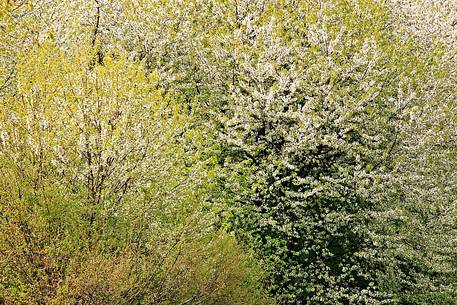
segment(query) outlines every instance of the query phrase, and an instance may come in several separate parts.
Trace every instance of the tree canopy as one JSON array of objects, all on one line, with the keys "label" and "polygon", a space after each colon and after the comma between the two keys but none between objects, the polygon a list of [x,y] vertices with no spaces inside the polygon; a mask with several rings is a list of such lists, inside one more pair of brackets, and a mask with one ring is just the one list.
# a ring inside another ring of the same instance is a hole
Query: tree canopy
[{"label": "tree canopy", "polygon": [[80,1],[11,0],[0,2],[0,247],[0,304],[457,304],[457,77],[457,11],[453,1],[402,0],[102,0]]}]

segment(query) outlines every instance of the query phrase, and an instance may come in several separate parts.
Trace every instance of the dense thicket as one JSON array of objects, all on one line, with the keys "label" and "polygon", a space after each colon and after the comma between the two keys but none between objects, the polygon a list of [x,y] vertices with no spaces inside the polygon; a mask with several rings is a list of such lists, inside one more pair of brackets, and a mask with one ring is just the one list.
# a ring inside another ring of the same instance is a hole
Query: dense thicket
[{"label": "dense thicket", "polygon": [[[454,138],[455,128],[451,121],[455,111],[455,90],[447,86],[452,70],[442,66],[441,47],[422,46],[412,37],[392,31],[387,9],[371,1],[333,1],[317,6],[314,2],[299,1],[251,7],[241,17],[239,30],[231,41],[234,46],[219,59],[230,58],[234,67],[232,81],[226,95],[227,109],[222,117],[221,141],[224,148],[225,164],[231,174],[224,182],[226,188],[232,186],[234,213],[233,222],[275,269],[269,287],[282,303],[305,304],[332,304],[396,302],[451,302],[455,297],[455,267],[452,257],[456,249],[451,237],[455,235],[455,184],[441,181],[443,176],[455,177],[454,143],[435,138],[441,133]],[[434,134],[434,140],[413,137],[429,132]],[[432,218],[438,218],[439,233],[430,227]],[[419,236],[434,238],[427,249]],[[438,122],[448,125],[439,132],[431,128]],[[410,164],[420,160],[428,152],[428,164]],[[440,195],[432,193],[432,187],[444,189]],[[427,183],[429,189],[418,197],[417,190],[425,188]],[[433,140],[439,146],[430,154]],[[408,212],[410,219],[398,220]],[[432,257],[440,263],[431,265]]]},{"label": "dense thicket", "polygon": [[103,54],[103,62],[99,64],[99,54],[91,35],[76,42],[65,41],[65,46],[49,32],[37,42],[25,26],[34,29],[36,20],[26,7],[23,16],[4,21],[10,32],[3,32],[21,47],[15,49],[13,44],[5,45],[5,69],[12,69],[2,88],[0,111],[0,205],[0,304],[221,304],[270,303],[260,287],[263,272],[246,249],[241,247],[231,235],[218,228],[214,214],[205,211],[213,173],[210,160],[202,160],[194,147],[201,146],[203,131],[193,129],[194,119],[180,96],[165,92],[157,73],[144,67],[143,62],[132,60],[122,51]]},{"label": "dense thicket", "polygon": [[456,304],[457,296],[457,164],[456,16],[453,1],[301,0],[147,0],[37,1],[7,1],[0,4],[0,171],[3,178],[0,183],[0,303],[17,304]]}]

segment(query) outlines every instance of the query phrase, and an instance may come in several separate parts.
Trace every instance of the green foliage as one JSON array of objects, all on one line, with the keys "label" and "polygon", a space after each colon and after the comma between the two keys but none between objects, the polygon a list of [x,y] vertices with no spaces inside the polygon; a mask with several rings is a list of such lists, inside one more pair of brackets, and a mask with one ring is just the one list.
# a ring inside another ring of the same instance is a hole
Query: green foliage
[{"label": "green foliage", "polygon": [[146,71],[142,62],[130,60],[121,53],[104,56],[103,65],[93,64],[94,52],[91,46],[83,46],[66,51],[49,38],[25,52],[18,53],[15,71],[17,84],[13,94],[3,96],[0,110],[1,122],[0,171],[3,178],[0,183],[1,222],[0,301],[7,304],[192,304],[200,303],[211,304],[269,304],[259,285],[263,273],[249,253],[238,244],[231,235],[215,227],[215,217],[203,210],[207,195],[211,169],[198,156],[198,152],[184,149],[187,142],[202,139],[200,132],[191,128],[192,119],[177,98],[161,89],[157,73]]},{"label": "green foliage", "polygon": [[[220,141],[225,150],[221,157],[227,172],[224,183],[234,207],[231,221],[241,237],[251,243],[256,250],[274,269],[267,287],[285,304],[376,304],[403,299],[402,295],[412,295],[425,288],[438,298],[452,298],[453,285],[448,281],[455,278],[455,268],[447,263],[446,271],[434,269],[432,276],[427,263],[416,255],[438,257],[436,251],[443,251],[441,260],[449,260],[456,246],[431,242],[436,249],[426,249],[408,258],[405,275],[409,280],[403,281],[400,274],[392,274],[398,287],[389,286],[384,275],[394,264],[397,269],[408,254],[400,248],[411,237],[379,236],[379,223],[390,224],[389,212],[393,208],[407,209],[409,203],[397,201],[401,193],[414,191],[404,189],[404,184],[388,195],[386,189],[397,180],[400,159],[411,158],[408,147],[416,122],[410,121],[416,110],[431,106],[444,81],[438,74],[440,55],[426,53],[406,36],[390,31],[387,10],[371,1],[327,1],[318,7],[311,1],[285,1],[267,6],[253,5],[237,16],[238,28],[233,36],[223,33],[216,39],[230,41],[232,49],[215,50],[222,62],[226,56],[235,68],[226,98],[227,110],[219,116],[222,125]],[[445,222],[440,218],[439,227],[448,226],[448,239],[455,235],[455,213]],[[418,233],[417,213],[413,210],[412,223],[401,229],[412,234]],[[432,186],[436,175],[431,167],[426,184]],[[444,205],[450,210],[456,195],[451,195]],[[407,174],[415,175],[420,167],[415,167]],[[394,243],[397,247],[393,252],[387,251]],[[450,158],[443,156],[442,162],[448,163]],[[419,265],[419,270],[411,271],[415,264]],[[426,120],[425,115],[417,120]],[[431,284],[434,280],[442,284]]]},{"label": "green foliage", "polygon": [[455,5],[449,0],[353,0],[142,0],[50,1],[11,0],[0,2],[0,215],[0,304],[274,304],[274,300],[264,295],[264,287],[281,304],[455,304],[457,287],[456,125]]}]

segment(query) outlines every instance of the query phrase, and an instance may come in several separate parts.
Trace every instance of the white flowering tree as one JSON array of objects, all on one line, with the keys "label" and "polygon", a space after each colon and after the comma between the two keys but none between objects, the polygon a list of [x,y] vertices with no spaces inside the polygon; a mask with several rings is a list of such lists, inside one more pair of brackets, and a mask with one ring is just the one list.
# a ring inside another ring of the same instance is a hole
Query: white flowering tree
[{"label": "white flowering tree", "polygon": [[[112,303],[126,301],[160,304],[173,301],[188,304],[270,303],[257,289],[260,277],[245,265],[252,263],[227,234],[213,229],[217,226],[229,227],[268,264],[269,279],[263,283],[281,304],[455,304],[456,294],[456,120],[456,8],[453,0],[328,0],[109,0],[75,1],[12,0],[0,3],[0,26],[1,172],[7,179],[1,182],[2,242],[11,246],[2,248],[2,297],[9,302],[31,302],[30,294],[42,299],[50,291],[48,302],[69,303],[86,300]],[[61,266],[45,267],[51,260],[66,261],[69,251],[89,249],[113,249],[113,256],[78,256],[85,264],[63,264],[76,270],[62,277]],[[25,238],[48,230],[50,235],[33,244]],[[138,266],[164,266],[147,271]],[[85,276],[98,279],[84,285]],[[133,277],[124,275],[127,269],[135,270]],[[39,273],[42,280],[32,284]],[[218,257],[218,249],[228,249]],[[253,284],[233,285],[234,281]],[[80,236],[87,244],[79,245]]]},{"label": "white flowering tree", "polygon": [[400,135],[400,150],[392,171],[377,190],[379,202],[384,202],[386,207],[384,213],[376,214],[380,228],[379,235],[383,249],[383,261],[389,266],[380,281],[394,296],[395,301],[402,304],[454,304],[456,297],[456,263],[454,258],[457,251],[456,236],[456,166],[455,143],[457,134],[456,117],[457,112],[456,65],[456,6],[454,1],[436,1],[418,0],[416,1],[387,1],[394,29],[407,33],[424,52],[435,51],[434,70],[430,68],[422,96],[423,102],[411,110],[408,120]]},{"label": "white flowering tree", "polygon": [[[452,151],[455,147],[437,148],[430,140],[426,143],[419,141],[416,135],[435,134],[434,144],[445,145],[439,135],[450,138],[454,129],[443,128],[440,133],[430,125],[449,123],[456,111],[441,98],[451,103],[455,95],[455,88],[445,86],[448,75],[442,74],[442,62],[448,59],[432,52],[426,52],[413,36],[399,28],[392,32],[392,19],[383,5],[368,1],[313,1],[257,2],[237,1],[234,9],[228,4],[222,10],[233,13],[228,22],[230,31],[220,33],[214,48],[217,61],[232,63],[232,69],[217,68],[228,73],[225,115],[220,115],[223,126],[220,134],[224,149],[225,163],[230,173],[224,182],[233,187],[232,200],[235,206],[232,222],[246,233],[259,252],[274,266],[270,288],[280,299],[280,303],[354,304],[405,301],[400,290],[412,295],[422,289],[428,291],[421,296],[437,294],[443,300],[451,300],[456,267],[451,260],[455,249],[452,242],[443,244],[436,238],[438,231],[429,232],[429,247],[411,256],[405,250],[409,239],[397,232],[387,238],[391,244],[385,249],[385,239],[379,237],[378,221],[394,229],[388,212],[413,206],[434,211],[427,201],[422,201],[415,195],[419,190],[431,200],[440,200],[439,195],[423,186],[444,187],[448,196],[438,205],[452,212],[445,217],[436,219],[435,225],[446,230],[441,240],[455,239],[455,190],[452,183],[443,185],[436,179],[453,173]],[[392,289],[385,276],[392,264],[399,267],[403,255],[411,260],[418,255],[433,257],[449,262],[440,269],[429,270],[425,261],[418,261],[421,270],[405,270],[408,283],[397,273],[397,286]],[[420,241],[416,235],[427,228],[418,224],[418,215],[413,213],[410,224],[400,230],[408,231],[416,246]],[[436,164],[424,163],[419,156],[435,150],[442,153],[435,161],[446,165],[438,170]],[[447,106],[442,118],[431,112]],[[395,181],[402,186],[392,192]],[[415,176],[424,165],[422,176]]]}]

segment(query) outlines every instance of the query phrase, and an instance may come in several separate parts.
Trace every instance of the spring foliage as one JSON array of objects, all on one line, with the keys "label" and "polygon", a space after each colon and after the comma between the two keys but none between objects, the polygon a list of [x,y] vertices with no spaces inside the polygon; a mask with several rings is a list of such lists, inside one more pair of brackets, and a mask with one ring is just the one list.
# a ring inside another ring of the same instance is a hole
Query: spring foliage
[{"label": "spring foliage", "polygon": [[0,301],[9,304],[343,304],[455,304],[457,287],[456,133],[456,16],[453,1],[347,0],[151,0],[37,1],[4,1],[0,3],[0,175]]},{"label": "spring foliage", "polygon": [[[372,226],[374,214],[378,223],[390,222],[383,209],[390,211],[402,190],[378,200],[376,192],[385,192],[386,185],[394,179],[393,172],[407,153],[401,149],[408,139],[400,138],[406,128],[410,134],[414,113],[425,107],[424,101],[432,102],[431,88],[445,82],[435,72],[439,67],[410,40],[389,31],[385,8],[371,2],[359,1],[331,1],[320,6],[303,1],[252,8],[241,19],[232,41],[235,47],[223,55],[233,60],[234,70],[233,82],[229,85],[226,116],[222,117],[221,141],[226,149],[224,161],[231,174],[225,183],[233,186],[234,224],[249,236],[255,246],[276,268],[269,287],[282,303],[305,304],[372,304],[391,299],[390,290],[379,289],[383,282],[378,279],[393,257],[384,258],[377,226]],[[394,208],[409,209],[402,204],[422,205],[420,199],[414,198],[412,203],[404,199]],[[455,251],[455,245],[444,245],[440,249],[449,251],[446,257]],[[454,287],[449,283],[440,288],[452,292]],[[436,271],[446,277],[451,269]],[[452,197],[444,206],[452,209]],[[414,282],[423,275],[414,275]],[[433,78],[435,83],[429,84],[428,78]]]},{"label": "spring foliage", "polygon": [[146,71],[142,62],[131,60],[120,53],[104,56],[102,65],[95,63],[96,51],[91,45],[74,46],[68,51],[50,37],[17,52],[14,67],[14,81],[2,97],[1,114],[1,141],[0,154],[2,179],[0,185],[1,219],[0,300],[8,304],[110,304],[117,303],[152,304],[189,303],[224,304],[269,302],[259,288],[261,274],[248,252],[243,250],[231,236],[215,228],[213,215],[202,211],[208,190],[205,186],[212,175],[208,162],[201,162],[196,151],[185,149],[188,142],[198,145],[201,134],[189,128],[193,121],[178,97],[165,92],[156,73]]}]

